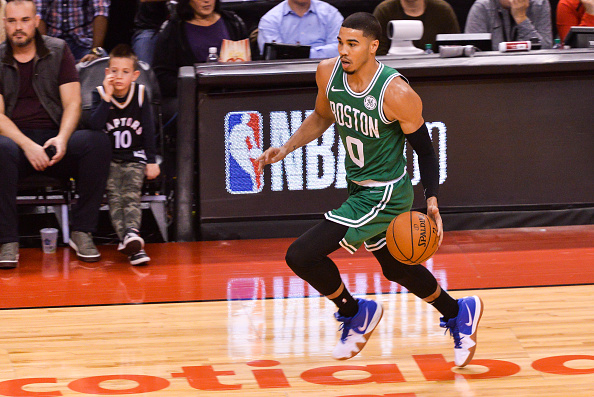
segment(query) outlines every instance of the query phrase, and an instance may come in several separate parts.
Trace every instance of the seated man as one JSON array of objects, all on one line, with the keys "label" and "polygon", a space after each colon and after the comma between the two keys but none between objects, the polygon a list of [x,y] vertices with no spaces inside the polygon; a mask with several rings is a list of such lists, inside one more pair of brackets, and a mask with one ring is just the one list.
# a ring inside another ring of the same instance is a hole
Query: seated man
[{"label": "seated man", "polygon": [[134,21],[134,33],[131,40],[131,45],[139,60],[152,65],[157,36],[160,28],[169,17],[169,12],[167,4],[167,0],[138,0],[138,5]]},{"label": "seated man", "polygon": [[[3,42],[5,39],[5,33],[4,26],[4,22],[2,18],[0,18],[0,42]],[[5,0],[0,0],[0,15],[3,16],[4,14]]]},{"label": "seated man", "polygon": [[567,34],[572,26],[594,26],[594,0],[560,0],[557,6],[557,16],[556,20],[557,28],[561,40],[564,41]]},{"label": "seated man", "polygon": [[18,264],[18,249],[17,184],[19,179],[36,172],[62,178],[75,177],[79,196],[73,211],[70,245],[76,252],[78,259],[89,262],[99,261],[100,255],[93,242],[91,233],[95,231],[98,221],[100,205],[104,194],[111,156],[111,148],[108,136],[100,132],[87,130],[75,131],[81,112],[81,93],[72,53],[63,40],[41,35],[37,29],[39,23],[35,3],[31,0],[15,0],[7,3],[5,11],[7,41],[0,46],[0,268],[15,268]]},{"label": "seated man", "polygon": [[503,42],[536,40],[540,42],[542,50],[552,48],[552,24],[549,0],[476,0],[470,9],[465,28],[465,33],[492,33],[492,50],[498,50],[499,43]]},{"label": "seated man", "polygon": [[107,55],[102,47],[107,33],[109,10],[112,0],[72,0],[64,1],[42,0],[35,0],[38,12],[41,18],[39,29],[41,33],[66,40],[69,47],[77,61],[87,62]]},{"label": "seated man", "polygon": [[452,7],[444,0],[385,0],[376,7],[373,14],[378,20],[382,27],[382,34],[377,52],[378,55],[386,55],[390,49],[391,41],[388,37],[387,32],[388,23],[392,20],[418,20],[422,21],[424,26],[423,35],[420,40],[413,41],[414,46],[421,49],[425,49],[425,44],[431,44],[437,51],[435,42],[437,34],[461,33],[457,18]]},{"label": "seated man", "polygon": [[260,53],[263,53],[264,44],[273,42],[285,44],[297,44],[311,46],[310,58],[325,58],[338,56],[337,43],[337,36],[344,18],[335,7],[323,1],[317,0],[286,0],[273,8],[261,18],[258,27],[258,44]]}]

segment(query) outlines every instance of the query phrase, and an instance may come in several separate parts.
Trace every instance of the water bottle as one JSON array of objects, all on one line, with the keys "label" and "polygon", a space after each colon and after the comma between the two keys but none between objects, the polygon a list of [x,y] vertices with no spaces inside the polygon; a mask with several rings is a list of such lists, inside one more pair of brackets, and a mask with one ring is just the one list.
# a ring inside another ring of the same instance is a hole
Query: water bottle
[{"label": "water bottle", "polygon": [[563,49],[563,44],[562,44],[560,39],[558,38],[557,37],[554,41],[553,49]]},{"label": "water bottle", "polygon": [[218,56],[217,51],[217,47],[210,47],[209,49],[209,53],[207,58],[207,62],[211,63],[218,62],[219,57]]},{"label": "water bottle", "polygon": [[426,44],[425,47],[424,53],[427,54],[434,54],[434,52],[432,48],[432,44]]}]

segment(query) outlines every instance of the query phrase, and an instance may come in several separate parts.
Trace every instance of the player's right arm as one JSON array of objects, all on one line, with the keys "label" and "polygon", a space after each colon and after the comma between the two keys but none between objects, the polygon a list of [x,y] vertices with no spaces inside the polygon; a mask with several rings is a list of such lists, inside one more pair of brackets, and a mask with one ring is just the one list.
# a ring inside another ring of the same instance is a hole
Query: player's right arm
[{"label": "player's right arm", "polygon": [[407,140],[418,155],[420,173],[427,204],[427,212],[434,220],[438,228],[439,245],[443,238],[443,224],[437,202],[437,193],[439,186],[439,166],[426,125],[422,116],[422,102],[418,94],[403,79],[397,78],[390,82],[384,98],[384,112],[388,120],[398,120],[401,128]]},{"label": "player's right arm", "polygon": [[303,122],[296,132],[280,147],[271,147],[264,152],[258,159],[260,172],[265,165],[275,163],[282,160],[290,153],[295,150],[320,137],[335,121],[326,93],[326,88],[337,58],[331,58],[320,62],[317,68],[316,75],[316,82],[318,87],[318,91],[314,110]]}]

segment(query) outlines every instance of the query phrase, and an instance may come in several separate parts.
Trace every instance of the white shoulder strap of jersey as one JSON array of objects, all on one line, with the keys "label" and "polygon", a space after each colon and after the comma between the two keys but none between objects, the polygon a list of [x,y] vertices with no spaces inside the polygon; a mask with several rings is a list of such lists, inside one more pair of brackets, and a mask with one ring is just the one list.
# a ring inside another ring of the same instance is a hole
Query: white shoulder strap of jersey
[{"label": "white shoulder strap of jersey", "polygon": [[[131,87],[128,94],[125,102],[123,103],[118,102],[112,95],[111,102],[112,104],[120,109],[123,109],[127,107],[130,103],[133,97],[136,84],[132,81]],[[103,86],[98,86],[97,89],[102,98],[105,99],[106,95],[105,91]]]},{"label": "white shoulder strap of jersey", "polygon": [[103,85],[99,85],[101,86],[97,86],[96,88],[99,94],[103,100],[106,100],[106,94]]},{"label": "white shoulder strap of jersey", "polygon": [[138,86],[138,96],[139,106],[142,107],[144,101],[145,87],[144,85],[140,84]]}]

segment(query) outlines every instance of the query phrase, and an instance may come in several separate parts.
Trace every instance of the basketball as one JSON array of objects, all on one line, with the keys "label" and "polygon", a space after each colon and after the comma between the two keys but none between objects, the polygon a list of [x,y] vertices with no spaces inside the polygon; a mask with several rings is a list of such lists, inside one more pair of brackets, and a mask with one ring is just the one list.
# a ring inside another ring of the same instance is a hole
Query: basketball
[{"label": "basketball", "polygon": [[437,227],[433,219],[422,213],[415,211],[410,211],[399,215],[391,221],[386,232],[387,247],[394,258],[405,264],[413,265],[421,263],[430,258],[437,251],[439,239],[437,232]]}]

